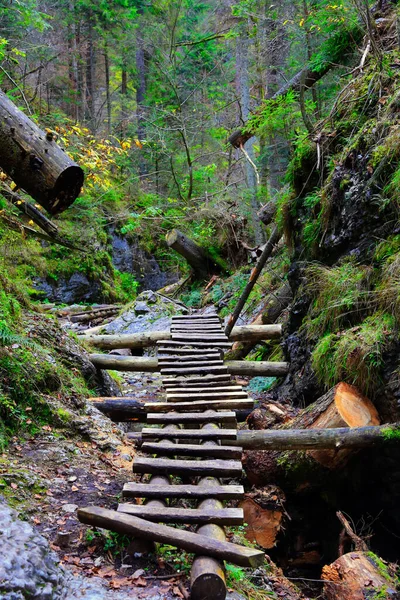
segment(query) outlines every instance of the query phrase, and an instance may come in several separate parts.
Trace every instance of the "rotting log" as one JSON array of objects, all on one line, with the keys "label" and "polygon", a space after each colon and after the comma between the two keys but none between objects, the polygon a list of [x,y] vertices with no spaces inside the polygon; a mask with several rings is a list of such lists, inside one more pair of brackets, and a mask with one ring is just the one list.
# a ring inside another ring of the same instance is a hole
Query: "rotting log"
[{"label": "rotting log", "polygon": [[275,486],[267,486],[261,489],[253,491],[247,494],[245,498],[239,505],[244,511],[244,519],[247,525],[245,536],[251,542],[255,542],[264,549],[272,549],[276,544],[276,539],[281,527],[283,512],[283,503],[285,500],[285,495],[280,489]]},{"label": "rotting log", "polygon": [[[286,450],[305,451],[303,450],[355,449],[379,446],[383,444],[400,444],[400,423],[375,426],[357,427],[353,428],[347,427],[323,429],[303,429],[259,430],[255,431],[241,430],[237,431],[237,439],[226,441],[223,443],[230,446],[239,446],[246,450],[278,450],[282,451]],[[140,432],[128,432],[127,438],[139,444],[143,443]]]},{"label": "rotting log", "polygon": [[369,552],[351,552],[341,556],[331,564],[323,567],[321,578],[325,582],[323,590],[325,600],[363,600],[366,598],[394,598],[398,597],[396,590],[396,582],[392,581],[387,573],[382,572],[381,566],[382,560],[376,561],[373,554]]},{"label": "rotting log", "polygon": [[78,509],[78,518],[80,522],[92,526],[110,530],[119,533],[131,535],[175,546],[189,552],[204,555],[204,554],[245,567],[256,567],[262,565],[265,559],[264,553],[258,550],[219,540],[201,534],[174,528],[170,526],[148,522],[143,519],[96,506],[90,506],[86,508]]},{"label": "rotting log", "polygon": [[[90,354],[89,357],[93,365],[100,369],[139,372],[158,372],[160,367],[157,359],[145,357],[131,357],[97,354]],[[216,372],[221,368],[226,367],[229,374],[234,375],[259,376],[283,376],[287,374],[289,366],[287,362],[245,361],[225,361],[221,367],[217,366],[208,368],[208,373],[212,368]],[[193,369],[189,368],[182,369],[182,374],[193,372],[200,372],[208,367],[194,367]],[[166,368],[163,372],[166,374],[175,370]]]},{"label": "rotting log", "polygon": [[185,259],[192,268],[196,276],[202,279],[208,278],[212,275],[221,273],[224,269],[202,248],[180,231],[175,228],[166,234],[166,242],[169,247],[185,258]]},{"label": "rotting log", "polygon": [[44,207],[50,214],[55,215],[60,213],[69,207],[79,195],[84,179],[83,171],[54,140],[54,134],[44,132],[9,99],[4,93],[0,91],[0,166],[9,177],[21,188]]}]

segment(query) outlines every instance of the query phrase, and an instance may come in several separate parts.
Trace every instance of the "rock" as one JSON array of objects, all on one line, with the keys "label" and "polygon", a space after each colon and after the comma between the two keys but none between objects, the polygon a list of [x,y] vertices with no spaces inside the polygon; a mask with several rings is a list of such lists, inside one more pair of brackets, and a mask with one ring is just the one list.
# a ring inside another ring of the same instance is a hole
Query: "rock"
[{"label": "rock", "polygon": [[42,296],[52,302],[67,304],[72,304],[78,302],[89,302],[104,301],[101,282],[94,280],[89,280],[85,274],[79,272],[75,272],[68,278],[62,277],[56,281],[51,279],[35,278],[33,284],[35,289],[42,293]]},{"label": "rock", "polygon": [[135,303],[134,310],[137,315],[145,314],[151,311],[150,307],[145,303],[147,302],[140,302],[140,301]]},{"label": "rock", "polygon": [[73,513],[79,508],[78,505],[74,504],[64,504],[63,506],[62,504],[61,510],[66,513]]}]

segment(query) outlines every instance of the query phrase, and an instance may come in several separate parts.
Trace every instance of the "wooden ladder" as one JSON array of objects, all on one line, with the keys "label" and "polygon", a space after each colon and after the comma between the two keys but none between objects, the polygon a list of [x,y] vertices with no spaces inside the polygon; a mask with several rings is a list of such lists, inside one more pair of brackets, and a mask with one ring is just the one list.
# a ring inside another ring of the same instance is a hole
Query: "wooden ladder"
[{"label": "wooden ladder", "polygon": [[[156,541],[163,542],[195,553],[191,574],[191,599],[198,600],[205,597],[222,600],[227,596],[223,560],[245,567],[256,567],[264,562],[264,553],[258,550],[228,542],[223,527],[243,524],[243,510],[224,506],[223,502],[243,499],[244,492],[243,486],[225,484],[223,480],[242,477],[241,448],[227,445],[225,440],[235,440],[237,436],[236,410],[253,408],[253,401],[242,388],[233,382],[223,361],[223,350],[231,346],[223,331],[219,317],[215,313],[205,315],[176,316],[172,318],[171,340],[158,342],[159,363],[166,392],[166,401],[156,403],[158,412],[154,412],[154,403],[146,405],[148,426],[142,429],[142,455],[134,457],[133,472],[151,476],[148,483],[129,482],[124,485],[122,495],[124,500],[115,512],[95,506],[78,510],[78,516],[82,522]],[[175,507],[175,500],[192,499],[197,508]],[[196,533],[171,527],[171,523],[196,525]],[[145,504],[133,503],[138,498],[145,498]],[[197,484],[189,483],[194,477]],[[181,483],[174,482],[179,476]]]}]

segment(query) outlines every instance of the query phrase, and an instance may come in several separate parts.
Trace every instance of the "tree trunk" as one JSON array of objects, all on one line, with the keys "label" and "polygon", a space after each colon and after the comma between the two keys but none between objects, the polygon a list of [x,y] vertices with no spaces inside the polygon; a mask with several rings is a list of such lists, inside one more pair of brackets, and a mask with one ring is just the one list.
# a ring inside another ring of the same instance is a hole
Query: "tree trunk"
[{"label": "tree trunk", "polygon": [[54,142],[52,133],[45,133],[9,100],[6,95],[0,92],[0,166],[13,180],[17,185],[23,189],[45,208],[52,215],[59,214],[71,205],[80,193],[84,177],[82,169]]},{"label": "tree trunk", "polygon": [[283,503],[285,500],[285,495],[280,489],[275,486],[269,486],[246,494],[245,500],[240,503],[239,507],[243,509],[245,523],[247,523],[245,537],[251,542],[255,542],[264,549],[270,549],[274,547],[276,543],[276,539],[281,527],[283,512]]},{"label": "tree trunk", "polygon": [[373,553],[365,552],[351,552],[341,556],[331,564],[323,567],[321,578],[326,581],[323,590],[325,600],[363,600],[366,598],[386,598],[397,597],[396,590],[396,584],[390,580],[390,576],[383,572],[381,566],[382,561],[376,557]]},{"label": "tree trunk", "polygon": [[107,117],[107,131],[108,135],[111,135],[111,117],[112,117],[110,89],[110,66],[109,61],[108,46],[106,41],[104,44],[104,63],[105,69],[106,91],[106,95]]},{"label": "tree trunk", "polygon": [[[143,348],[155,345],[157,341],[167,340],[171,340],[171,334],[168,329],[163,331],[152,331],[143,333],[129,334],[84,335],[78,336],[81,341],[85,341],[96,347],[107,349]],[[254,343],[258,341],[270,339],[278,339],[281,335],[281,325],[259,325],[255,326],[246,326],[234,327],[230,335],[230,340],[249,340]]]},{"label": "tree trunk", "polygon": [[[142,357],[124,357],[111,355],[91,354],[90,357],[91,362],[99,369],[107,369],[123,371],[142,372],[158,372],[160,367],[157,359]],[[266,377],[273,376],[277,377],[286,375],[288,371],[288,363],[283,362],[249,361],[228,361],[223,364],[231,375],[262,376]],[[211,368],[208,366],[203,367],[194,367],[194,372],[206,372]],[[190,372],[189,366],[186,372]]]},{"label": "tree trunk", "polygon": [[86,57],[86,106],[87,110],[86,114],[86,118],[91,129],[94,133],[96,128],[95,117],[95,50],[93,32],[92,16],[90,13],[87,21],[88,31],[87,48]]},{"label": "tree trunk", "polygon": [[206,251],[177,229],[173,229],[166,236],[167,245],[178,253],[183,256],[192,268],[196,276],[202,279],[208,278],[212,275],[221,273],[223,269],[215,260],[208,255]]},{"label": "tree trunk", "polygon": [[[136,107],[137,129],[137,136],[139,141],[145,140],[146,136],[145,127],[144,110],[144,106],[146,90],[146,70],[145,55],[143,31],[143,7],[139,4],[138,12],[139,22],[136,39],[136,74],[137,78],[136,93]],[[146,166],[143,159],[143,154],[139,152],[139,174],[143,176],[146,172]]]}]

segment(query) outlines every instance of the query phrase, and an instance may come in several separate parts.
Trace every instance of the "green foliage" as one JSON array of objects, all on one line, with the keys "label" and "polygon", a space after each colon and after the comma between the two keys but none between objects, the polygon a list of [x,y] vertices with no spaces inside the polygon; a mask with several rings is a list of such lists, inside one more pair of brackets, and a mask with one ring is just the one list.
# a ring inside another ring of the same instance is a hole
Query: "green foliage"
[{"label": "green foliage", "polygon": [[383,429],[382,432],[382,437],[387,441],[400,440],[400,427],[392,426],[389,425]]},{"label": "green foliage", "polygon": [[346,260],[336,267],[331,268],[318,264],[311,264],[306,270],[306,277],[305,292],[311,296],[312,302],[307,316],[303,324],[303,328],[309,338],[321,336],[327,333],[336,331],[350,323],[366,309],[366,302],[372,274],[371,268],[363,265],[358,265],[354,260]]},{"label": "green foliage", "polygon": [[355,385],[366,395],[373,395],[380,387],[384,363],[383,356],[393,343],[396,337],[396,327],[394,318],[391,314],[377,312],[363,321],[360,325],[335,334],[331,333],[322,337],[315,347],[312,353],[312,365],[320,381],[329,388],[342,380]]}]

